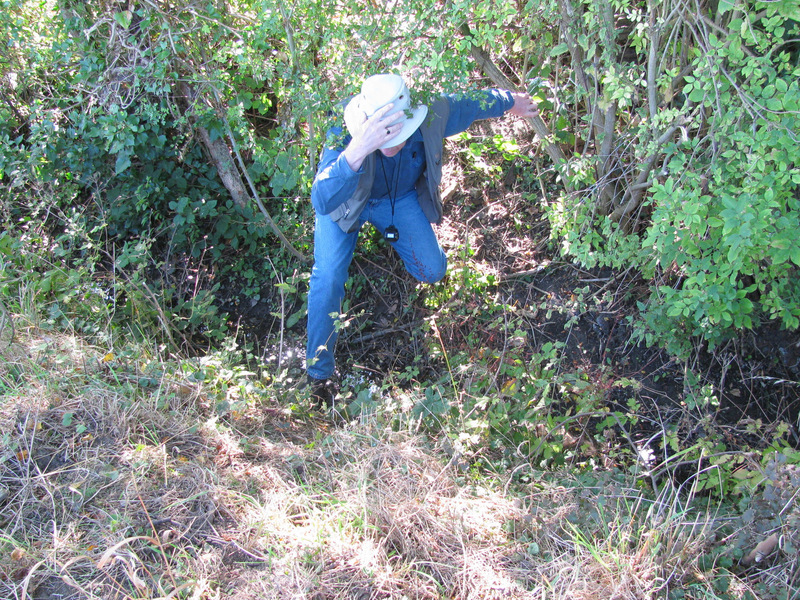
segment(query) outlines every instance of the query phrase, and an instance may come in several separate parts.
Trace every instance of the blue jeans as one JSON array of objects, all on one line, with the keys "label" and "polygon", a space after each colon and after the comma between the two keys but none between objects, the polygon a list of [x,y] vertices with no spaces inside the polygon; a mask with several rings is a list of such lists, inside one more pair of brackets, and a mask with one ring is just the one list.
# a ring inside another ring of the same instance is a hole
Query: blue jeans
[{"label": "blue jeans", "polygon": [[[306,368],[308,375],[319,380],[330,377],[334,371],[334,349],[337,337],[335,321],[340,312],[350,265],[360,231],[345,233],[326,215],[316,214],[314,245],[314,264],[309,282]],[[390,200],[386,199],[369,201],[360,217],[359,228],[366,222],[370,222],[383,234],[392,221],[399,232],[399,239],[391,244],[398,253],[408,271],[421,282],[432,283],[444,278],[447,267],[447,258],[437,239],[430,223],[423,213],[417,200],[416,191],[396,199],[393,220]]]}]

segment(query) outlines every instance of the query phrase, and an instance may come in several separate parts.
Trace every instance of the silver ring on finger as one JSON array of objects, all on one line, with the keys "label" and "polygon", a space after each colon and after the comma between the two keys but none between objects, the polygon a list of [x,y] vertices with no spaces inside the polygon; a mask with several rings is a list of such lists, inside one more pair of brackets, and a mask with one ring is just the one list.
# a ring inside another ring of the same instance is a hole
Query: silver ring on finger
[{"label": "silver ring on finger", "polygon": [[391,132],[389,127],[387,127],[386,132],[387,135],[391,135]]}]

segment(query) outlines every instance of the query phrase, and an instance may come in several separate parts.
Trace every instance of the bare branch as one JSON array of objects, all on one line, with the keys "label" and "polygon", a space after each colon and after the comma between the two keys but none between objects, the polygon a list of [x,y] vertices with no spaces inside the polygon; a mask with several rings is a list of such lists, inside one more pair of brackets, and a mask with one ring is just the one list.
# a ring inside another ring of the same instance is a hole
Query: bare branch
[{"label": "bare branch", "polygon": [[631,213],[638,207],[640,203],[645,191],[649,186],[645,185],[649,178],[654,164],[660,155],[660,148],[669,141],[683,124],[685,121],[682,116],[678,121],[669,128],[655,141],[653,150],[649,157],[645,160],[634,183],[629,187],[624,196],[621,203],[608,217],[613,221],[618,222]]},{"label": "bare branch", "polygon": [[650,48],[649,46],[647,69],[647,91],[649,115],[651,120],[655,118],[658,112],[657,89],[657,68],[658,58],[657,53],[660,43],[660,27],[655,21],[655,15],[651,11]]},{"label": "bare branch", "polygon": [[[493,62],[487,53],[477,45],[473,43],[471,49],[471,55],[483,72],[499,87],[513,91],[518,89],[511,81]],[[566,157],[560,147],[552,141],[552,134],[540,116],[536,116],[526,119],[539,137],[552,161],[558,166],[566,164]],[[471,33],[468,24],[463,24],[462,29],[466,37],[471,38]]]}]

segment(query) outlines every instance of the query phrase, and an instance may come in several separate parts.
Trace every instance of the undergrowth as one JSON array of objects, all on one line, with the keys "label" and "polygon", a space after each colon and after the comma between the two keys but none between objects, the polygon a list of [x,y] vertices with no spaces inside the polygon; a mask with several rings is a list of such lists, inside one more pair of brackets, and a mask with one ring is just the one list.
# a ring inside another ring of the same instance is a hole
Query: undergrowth
[{"label": "undergrowth", "polygon": [[[432,358],[444,367],[436,380],[423,379],[412,368],[379,382],[363,379],[344,382],[338,413],[323,415],[311,406],[288,361],[280,369],[231,338],[217,350],[194,357],[180,354],[158,330],[145,342],[90,302],[91,280],[80,278],[57,318],[39,308],[55,305],[59,297],[23,280],[15,266],[35,259],[22,250],[5,261],[3,297],[14,323],[14,336],[5,338],[0,379],[3,441],[0,457],[0,596],[11,598],[497,598],[795,598],[798,592],[798,461],[778,431],[762,452],[718,451],[714,435],[692,441],[665,430],[662,443],[645,444],[633,434],[644,398],[633,380],[617,380],[611,370],[575,370],[558,343],[524,344],[530,314],[499,302],[493,312],[471,315],[489,332],[510,332],[498,349],[480,347],[477,338],[455,338],[462,311],[434,312],[424,325]],[[714,402],[698,395],[683,417]],[[80,317],[98,327],[64,328],[63,323]],[[608,399],[622,391],[613,410]],[[544,302],[539,310],[558,310]]]},{"label": "undergrowth", "polygon": [[[277,283],[246,302],[267,306],[274,324],[257,343],[241,323],[231,324],[213,300],[220,283],[202,261],[177,266],[124,258],[147,249],[128,246],[112,263],[89,244],[68,246],[33,228],[0,236],[2,323],[0,490],[0,596],[17,599],[74,598],[554,598],[795,599],[800,593],[798,547],[800,463],[792,421],[780,405],[762,417],[722,418],[730,403],[725,369],[716,381],[694,363],[676,361],[634,343],[628,309],[636,282],[625,273],[583,272],[562,261],[544,258],[529,203],[508,195],[472,210],[469,197],[460,198],[439,234],[453,261],[446,281],[425,289],[397,275],[401,269],[379,238],[369,236],[354,265],[341,344],[354,368],[342,380],[335,413],[322,414],[312,406],[300,382],[304,276],[267,261]],[[515,229],[492,230],[493,218],[525,223],[524,236]]]}]

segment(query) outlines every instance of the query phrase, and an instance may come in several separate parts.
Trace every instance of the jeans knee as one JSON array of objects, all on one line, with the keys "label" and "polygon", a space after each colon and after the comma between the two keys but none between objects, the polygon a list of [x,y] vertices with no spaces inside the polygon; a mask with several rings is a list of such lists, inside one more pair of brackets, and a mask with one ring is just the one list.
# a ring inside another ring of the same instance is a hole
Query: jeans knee
[{"label": "jeans knee", "polygon": [[317,292],[326,293],[334,292],[338,294],[342,292],[348,277],[347,269],[341,269],[327,265],[323,265],[315,264],[312,270],[309,286]]},{"label": "jeans knee", "polygon": [[443,254],[440,261],[435,264],[428,264],[420,267],[417,272],[412,273],[421,283],[431,284],[435,283],[443,279],[447,271],[447,258]]}]

